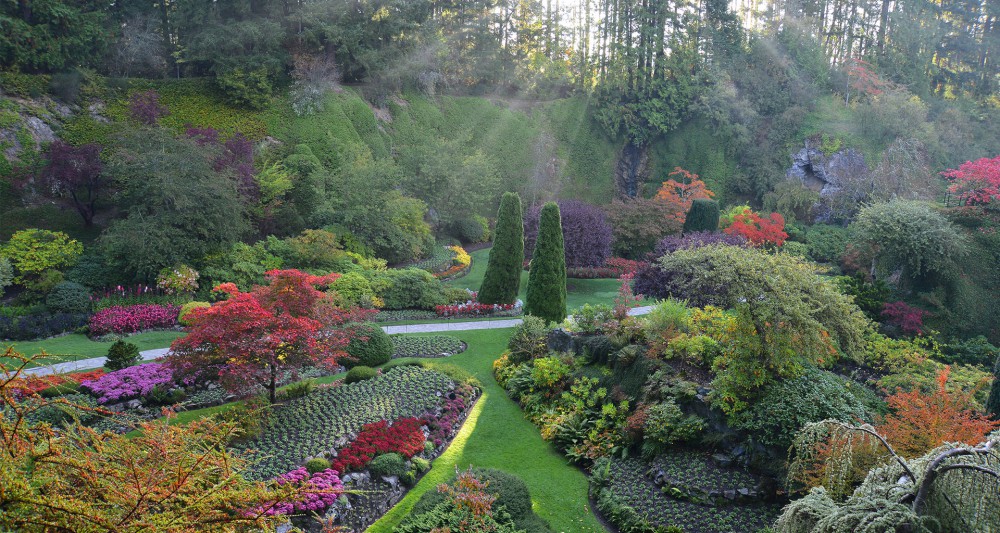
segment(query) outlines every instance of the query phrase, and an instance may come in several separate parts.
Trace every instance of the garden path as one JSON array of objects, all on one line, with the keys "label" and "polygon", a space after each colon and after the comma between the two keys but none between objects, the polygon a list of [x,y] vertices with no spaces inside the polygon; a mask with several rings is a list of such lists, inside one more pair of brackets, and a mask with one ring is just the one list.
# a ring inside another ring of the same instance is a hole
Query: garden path
[{"label": "garden path", "polygon": [[[521,324],[522,319],[502,319],[496,320],[469,322],[445,322],[392,326],[383,326],[382,329],[388,334],[409,333],[429,333],[511,328]],[[56,373],[63,373],[102,367],[105,361],[105,356],[85,359],[26,369],[24,373],[41,376]],[[139,352],[142,360],[150,361],[162,357],[168,353],[169,348],[160,348]],[[653,306],[643,306],[630,309],[629,314],[633,316],[647,314]]]}]

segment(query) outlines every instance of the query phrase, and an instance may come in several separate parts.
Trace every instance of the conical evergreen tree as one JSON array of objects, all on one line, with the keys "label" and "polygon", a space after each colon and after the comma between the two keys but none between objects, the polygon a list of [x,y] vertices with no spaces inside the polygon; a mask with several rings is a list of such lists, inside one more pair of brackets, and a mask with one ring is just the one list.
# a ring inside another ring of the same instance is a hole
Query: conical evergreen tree
[{"label": "conical evergreen tree", "polygon": [[684,233],[704,231],[717,231],[719,226],[720,211],[718,202],[707,199],[695,199],[692,204],[686,216],[683,228]]},{"label": "conical evergreen tree", "polygon": [[1000,357],[997,358],[994,369],[994,378],[986,404],[986,413],[992,415],[995,420],[1000,420]]},{"label": "conical evergreen tree", "polygon": [[525,307],[525,313],[539,317],[549,322],[560,322],[565,319],[567,294],[566,283],[566,269],[564,245],[559,207],[556,203],[550,202],[544,205],[540,213],[538,236],[530,268]]},{"label": "conical evergreen tree", "polygon": [[497,217],[493,246],[490,252],[486,272],[478,296],[478,302],[490,304],[509,304],[516,301],[520,286],[520,280],[524,258],[524,236],[521,200],[517,193],[507,192],[502,197]]}]

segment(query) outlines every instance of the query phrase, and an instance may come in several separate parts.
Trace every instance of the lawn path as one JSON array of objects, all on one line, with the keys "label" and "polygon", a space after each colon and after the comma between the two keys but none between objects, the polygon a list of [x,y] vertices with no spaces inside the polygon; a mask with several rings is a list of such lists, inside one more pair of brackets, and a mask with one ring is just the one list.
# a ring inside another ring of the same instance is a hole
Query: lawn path
[{"label": "lawn path", "polygon": [[459,366],[471,372],[483,383],[483,394],[460,431],[447,450],[433,462],[433,467],[404,499],[368,529],[367,533],[389,533],[406,516],[423,493],[452,478],[456,468],[464,469],[469,466],[501,469],[521,477],[529,487],[535,511],[550,524],[556,533],[602,533],[606,531],[588,507],[588,478],[578,469],[568,465],[566,459],[549,444],[541,439],[538,428],[525,419],[518,405],[509,399],[492,375],[492,363],[506,347],[511,330],[462,331],[455,336],[466,342],[470,348],[464,353],[432,361]]},{"label": "lawn path", "polygon": [[[522,319],[501,319],[488,321],[462,322],[418,324],[397,326],[382,326],[383,330],[390,334],[407,333],[425,333],[454,332],[511,328],[521,324]],[[42,366],[26,369],[24,373],[41,376],[56,373],[65,373],[102,367],[106,359],[105,357],[94,357],[46,366]],[[165,356],[169,351],[169,347],[140,351],[141,358],[147,362]],[[631,308],[629,314],[634,316],[649,313],[651,306]]]}]

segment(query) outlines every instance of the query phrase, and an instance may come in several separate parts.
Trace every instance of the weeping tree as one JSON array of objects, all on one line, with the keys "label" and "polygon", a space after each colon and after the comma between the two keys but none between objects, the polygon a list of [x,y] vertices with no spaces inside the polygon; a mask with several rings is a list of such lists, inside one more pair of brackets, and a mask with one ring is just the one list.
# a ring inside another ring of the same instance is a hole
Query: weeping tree
[{"label": "weeping tree", "polygon": [[851,532],[878,533],[893,531],[920,533],[940,531],[1000,531],[1000,432],[995,432],[976,446],[948,443],[914,459],[905,459],[870,425],[857,426],[832,420],[806,425],[797,438],[789,471],[790,482],[810,476],[823,485],[812,488],[808,494],[786,506],[775,527],[779,533],[846,533]]},{"label": "weeping tree", "polygon": [[518,193],[508,192],[502,196],[498,214],[493,246],[490,252],[486,272],[478,296],[479,302],[490,304],[507,304],[515,302],[520,286],[520,279],[524,258],[524,236],[521,201]]},{"label": "weeping tree", "polygon": [[540,213],[538,236],[531,263],[528,282],[525,309],[526,314],[537,316],[549,322],[560,322],[566,318],[566,303],[567,295],[565,254],[560,212],[558,205],[552,201],[544,205]]}]

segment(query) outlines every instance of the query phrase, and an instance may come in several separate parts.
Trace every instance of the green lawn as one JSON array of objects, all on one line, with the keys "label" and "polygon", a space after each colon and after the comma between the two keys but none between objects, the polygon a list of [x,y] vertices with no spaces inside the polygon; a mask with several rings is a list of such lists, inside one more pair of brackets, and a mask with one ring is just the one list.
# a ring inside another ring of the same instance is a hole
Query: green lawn
[{"label": "green lawn", "polygon": [[[568,295],[567,300],[567,311],[572,311],[586,303],[595,304],[599,303],[612,304],[620,285],[618,279],[568,279],[567,284]],[[446,285],[478,291],[482,283],[488,260],[490,249],[483,249],[471,253],[473,260],[472,267],[467,275],[457,279],[445,282]],[[522,271],[519,295],[522,302],[525,298],[528,276],[528,271]]]},{"label": "green lawn", "polygon": [[525,419],[520,409],[496,383],[492,375],[492,363],[505,348],[511,329],[448,333],[465,341],[469,346],[467,352],[433,362],[456,364],[473,373],[483,382],[484,392],[462,429],[447,450],[433,464],[433,468],[397,506],[367,530],[371,533],[387,533],[404,518],[422,494],[453,477],[456,467],[463,469],[469,466],[497,468],[520,476],[528,485],[532,496],[534,510],[558,532],[605,532],[588,507],[587,479],[581,471],[567,464],[565,458],[541,438],[538,429]]},{"label": "green lawn", "polygon": [[[82,334],[71,334],[38,341],[24,341],[0,342],[0,351],[5,351],[8,347],[13,346],[14,350],[25,355],[35,355],[44,352],[53,356],[39,361],[39,364],[49,364],[66,361],[106,356],[112,342],[100,342],[94,341]],[[138,346],[140,351],[168,347],[174,339],[181,337],[183,333],[176,331],[150,331],[129,336],[125,340]],[[5,358],[0,358],[0,363],[6,363]]]}]

